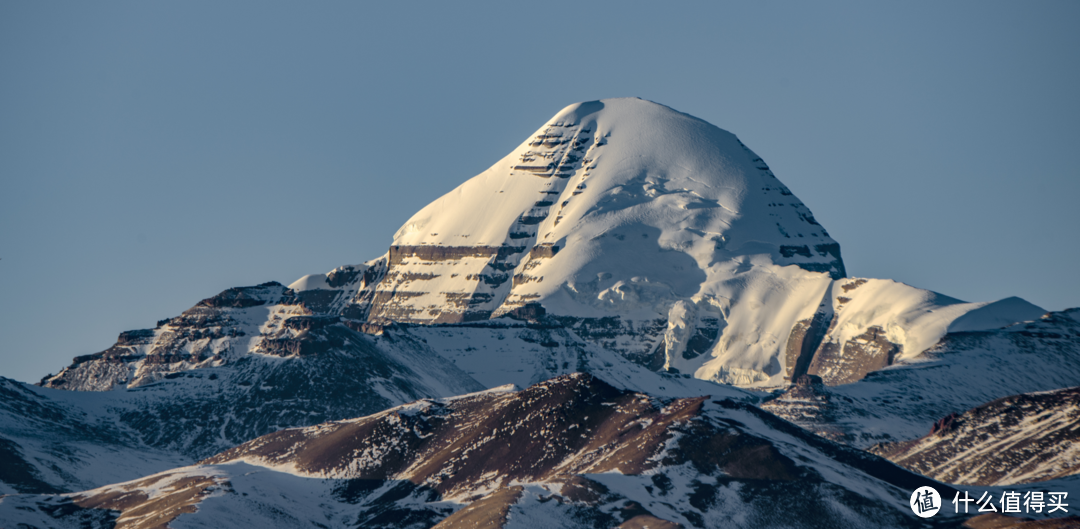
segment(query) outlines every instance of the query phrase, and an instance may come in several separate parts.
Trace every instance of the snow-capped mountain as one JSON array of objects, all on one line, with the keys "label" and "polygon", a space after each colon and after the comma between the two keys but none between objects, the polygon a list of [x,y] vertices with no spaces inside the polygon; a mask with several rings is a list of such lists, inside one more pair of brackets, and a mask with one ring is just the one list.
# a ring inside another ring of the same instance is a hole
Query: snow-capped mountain
[{"label": "snow-capped mountain", "polygon": [[[162,479],[189,496],[169,500],[173,515],[245,487],[246,471],[274,476],[259,486],[306,494],[330,493],[344,487],[344,503],[317,516],[367,516],[364,512],[416,512],[424,520],[484,519],[494,511],[505,524],[515,509],[554,509],[632,525],[638,513],[649,521],[697,525],[697,520],[721,520],[714,505],[736,505],[749,520],[764,515],[738,492],[756,484],[719,484],[714,470],[686,479],[683,495],[700,496],[707,508],[659,499],[665,487],[629,479],[588,478],[608,489],[568,492],[602,453],[558,453],[565,474],[517,475],[511,468],[481,468],[466,489],[440,489],[443,474],[417,474],[409,460],[422,451],[397,427],[415,418],[438,422],[451,415],[462,429],[472,423],[464,403],[520,403],[521,394],[498,390],[457,401],[426,401],[392,413],[378,413],[416,399],[438,399],[514,384],[526,387],[576,372],[559,384],[583,384],[592,390],[652,401],[642,416],[663,412],[658,400],[700,399],[696,420],[796,461],[797,471],[822,491],[863,505],[851,520],[880,515],[894,525],[909,525],[906,515],[882,506],[900,484],[866,469],[885,463],[792,430],[751,405],[761,407],[809,430],[859,448],[924,436],[934,421],[1004,396],[1080,385],[1080,325],[1072,312],[1049,313],[1016,297],[991,303],[968,303],[887,279],[847,278],[839,245],[757,156],[730,133],[659,104],[631,98],[572,104],[551,119],[510,155],[418,212],[396,234],[387,254],[284,284],[230,288],[153,328],[121,333],[116,344],[103,352],[79,357],[35,387],[0,378],[0,453],[12,463],[0,469],[0,493],[77,491],[134,480],[120,486],[55,500],[94,520],[101,507],[124,512],[161,497]],[[303,466],[295,456],[317,443],[323,453],[343,455],[351,440],[330,435],[344,424],[380,424],[388,437],[367,433],[360,437],[382,448],[345,466]],[[406,487],[374,493],[361,470],[372,464],[387,471],[379,479]],[[257,452],[289,431],[290,453]],[[665,458],[639,460],[635,473],[667,466]],[[582,450],[600,431],[564,440]],[[627,439],[661,455],[655,437]],[[186,468],[198,459],[225,451],[210,466]],[[665,439],[680,439],[680,426],[657,431]],[[849,472],[866,474],[866,484],[843,482]],[[519,480],[508,489],[494,486],[496,477]],[[420,444],[442,442],[414,429]],[[822,521],[841,516],[821,506]],[[545,436],[564,436],[568,432],[540,429]]]},{"label": "snow-capped mountain", "polygon": [[797,266],[839,278],[845,275],[838,245],[814,219],[810,211],[781,184],[762,161],[731,134],[702,121],[659,105],[632,98],[576,104],[563,110],[504,159],[416,213],[396,234],[388,257],[389,275],[375,291],[386,298],[372,313],[373,318],[417,322],[451,322],[484,319],[537,301],[555,314],[584,317],[622,316],[637,320],[666,316],[672,301],[713,294],[701,285],[729,278],[737,267],[759,263]]},{"label": "snow-capped mountain", "polygon": [[[664,368],[708,380],[747,386],[780,384],[808,368],[822,371],[828,383],[852,381],[899,358],[912,358],[934,344],[954,320],[976,309],[999,316],[996,326],[1038,317],[1045,311],[1017,300],[988,308],[887,281],[846,280],[839,245],[761,159],[729,132],[664,106],[637,99],[615,99],[571,105],[559,113],[504,159],[415,214],[396,234],[389,253],[378,262],[386,265],[386,275],[365,298],[371,305],[355,311],[373,322],[454,322],[479,320],[536,305],[553,315],[574,318],[579,326],[603,326],[624,356],[654,369]],[[966,325],[984,328],[990,318],[973,318]]]},{"label": "snow-capped mountain", "polygon": [[[367,333],[395,323],[432,324],[482,321],[503,316],[538,319],[570,329],[582,340],[617,352],[648,369],[690,374],[699,379],[743,386],[779,386],[805,373],[820,374],[827,384],[845,384],[901,359],[916,358],[951,329],[978,330],[1036,318],[1046,311],[1013,297],[994,304],[968,303],[887,280],[847,279],[838,244],[758,157],[729,132],[667,107],[634,98],[574,104],[557,114],[507,157],[418,212],[396,234],[388,254],[361,265],[342,267],[324,275],[306,276],[273,295],[289,299],[276,305],[302,309],[255,310],[227,334],[177,334],[177,321],[121,338],[114,351],[87,357],[43,384],[74,389],[101,389],[136,384],[162,373],[219,363],[246,353],[292,354],[285,345],[299,329],[290,329],[289,317],[326,315]],[[265,294],[251,292],[252,299],[210,299],[199,305],[206,310],[253,303]]]}]

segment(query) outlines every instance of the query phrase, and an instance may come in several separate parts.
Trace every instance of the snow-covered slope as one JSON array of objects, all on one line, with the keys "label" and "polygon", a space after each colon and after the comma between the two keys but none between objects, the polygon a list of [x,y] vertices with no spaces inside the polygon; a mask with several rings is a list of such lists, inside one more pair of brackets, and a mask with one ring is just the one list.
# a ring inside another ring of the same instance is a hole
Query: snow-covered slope
[{"label": "snow-covered slope", "polygon": [[115,400],[110,393],[69,392],[43,389],[0,377],[0,494],[19,492],[55,492],[85,489],[112,482],[125,481],[136,477],[190,463],[194,459],[167,449],[151,446],[144,442],[136,429],[120,422],[111,408]]},{"label": "snow-covered slope", "polygon": [[377,291],[392,297],[372,315],[397,321],[438,322],[485,318],[537,300],[558,314],[587,317],[616,314],[639,319],[664,316],[669,302],[702,294],[702,284],[730,276],[733,269],[758,263],[794,264],[838,277],[845,275],[838,247],[803,205],[772,174],[768,167],[733,135],[707,123],[663,106],[633,98],[579,103],[561,111],[503,160],[416,213],[396,234],[390,254],[390,272]]},{"label": "snow-covered slope", "polygon": [[975,408],[958,415],[952,414],[937,422],[930,434],[917,440],[875,445],[870,451],[915,471],[942,481],[957,484],[1006,485],[1050,480],[1080,473],[1080,387],[1011,396]]}]

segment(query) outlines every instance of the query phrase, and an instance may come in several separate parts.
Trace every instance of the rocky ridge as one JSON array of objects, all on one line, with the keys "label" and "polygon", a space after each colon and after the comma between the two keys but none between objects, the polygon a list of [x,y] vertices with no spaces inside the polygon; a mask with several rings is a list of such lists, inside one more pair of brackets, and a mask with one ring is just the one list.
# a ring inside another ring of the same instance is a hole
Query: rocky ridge
[{"label": "rocky ridge", "polygon": [[4,482],[20,491],[77,490],[129,479],[193,461],[277,429],[363,415],[420,398],[450,396],[486,388],[416,338],[403,334],[368,334],[349,327],[340,318],[315,314],[305,299],[274,283],[255,287],[231,289],[199,303],[179,317],[161,321],[155,330],[122,333],[117,345],[95,355],[77,358],[74,364],[36,387],[4,379],[0,388],[7,397],[0,405],[0,438],[23,471],[18,479]]},{"label": "rocky ridge", "polygon": [[874,445],[868,450],[921,474],[947,483],[985,485],[1007,485],[1051,480],[1080,473],[1080,388],[1068,388],[1054,391],[1016,395],[999,399],[958,414],[950,414],[937,421],[928,435],[915,440]]},{"label": "rocky ridge", "polygon": [[[869,454],[824,441],[741,402],[707,397],[664,399],[619,389],[587,374],[572,374],[520,390],[503,388],[450,399],[421,401],[362,418],[276,432],[216,455],[195,466],[68,496],[71,511],[109,509],[121,527],[222,524],[241,518],[264,527],[293,527],[317,521],[325,527],[528,527],[543,519],[561,527],[713,527],[718,525],[824,527],[847,523],[885,527],[923,526],[905,507],[908,490],[931,482]],[[14,512],[7,502],[0,503],[0,514],[48,519],[48,500],[23,496],[24,513]],[[259,500],[284,494],[287,499],[269,504]],[[794,519],[785,514],[797,510],[804,514]]]}]

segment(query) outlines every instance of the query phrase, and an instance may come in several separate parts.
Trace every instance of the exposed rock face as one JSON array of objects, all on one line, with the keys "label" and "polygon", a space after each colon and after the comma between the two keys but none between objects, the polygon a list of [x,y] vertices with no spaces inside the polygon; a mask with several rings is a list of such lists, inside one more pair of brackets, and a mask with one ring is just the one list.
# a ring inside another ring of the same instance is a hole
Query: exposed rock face
[{"label": "exposed rock face", "polygon": [[118,386],[136,387],[157,381],[172,373],[189,369],[220,366],[247,353],[252,339],[258,339],[264,329],[253,319],[270,312],[275,312],[268,319],[279,324],[264,330],[271,332],[277,331],[283,316],[304,315],[312,313],[284,287],[278,283],[267,283],[253,287],[233,288],[201,301],[178,317],[160,321],[155,329],[129,331],[121,334],[116,345],[100,353],[76,357],[71,365],[56,375],[43,379],[40,385],[51,388],[87,391],[103,391]]},{"label": "exposed rock face", "polygon": [[832,313],[823,311],[819,309],[812,318],[798,321],[792,330],[787,342],[786,349],[785,364],[787,369],[786,378],[792,381],[797,381],[808,372],[810,362],[814,359],[815,354],[818,350],[832,320]]},{"label": "exposed rock face", "polygon": [[[820,304],[812,319],[802,320],[794,327],[788,341],[787,351],[789,375],[794,380],[806,373],[820,377],[823,382],[829,385],[836,385],[854,382],[862,378],[869,372],[892,364],[898,353],[902,351],[903,346],[889,341],[882,325],[852,324],[843,321],[844,305],[853,301],[854,291],[871,281],[864,278],[839,282],[831,288],[826,300]],[[859,331],[865,331],[860,334],[851,336]],[[837,331],[844,328],[846,333]]]},{"label": "exposed rock face", "polygon": [[865,332],[843,343],[843,348],[833,342],[826,343],[814,356],[808,369],[809,374],[820,376],[831,385],[837,385],[855,382],[863,378],[869,372],[889,366],[902,351],[902,346],[888,340],[884,329],[879,326],[869,326]]},{"label": "exposed rock face", "polygon": [[[909,490],[931,482],[866,453],[829,443],[743,403],[706,397],[667,400],[617,389],[591,376],[576,373],[516,392],[506,388],[451,399],[421,401],[362,418],[276,432],[207,459],[200,465],[73,495],[75,506],[112,509],[122,525],[139,517],[160,522],[234,524],[236,519],[262,527],[309,525],[313,519],[328,527],[530,527],[542,519],[560,527],[694,527],[745,526],[831,527],[846,523],[878,527],[920,527],[906,506]],[[0,515],[27,516],[2,503]],[[29,504],[38,498],[18,497],[19,506]]]},{"label": "exposed rock face", "polygon": [[1080,387],[1054,391],[1011,396],[982,405],[958,415],[952,414],[935,423],[929,435],[917,440],[874,445],[868,451],[887,458],[907,468],[943,482],[976,485],[1007,485],[1049,480],[1080,473]]},{"label": "exposed rock face", "polygon": [[1002,319],[993,317],[979,317],[983,314],[1007,313],[1018,322],[1042,317],[1041,309],[1015,298],[987,304],[965,304],[951,298],[891,281],[859,278],[834,281],[811,317],[796,322],[787,339],[784,357],[788,380],[794,380],[804,374],[818,375],[826,385],[834,386],[852,383],[862,379],[869,373],[892,365],[899,359],[911,360],[935,344],[955,322],[962,320],[981,329],[993,329]]},{"label": "exposed rock face", "polygon": [[[488,319],[493,311],[492,305],[499,287],[511,280],[518,261],[526,254],[527,247],[507,244],[499,246],[391,246],[389,254],[389,268],[372,301],[371,322],[410,322],[451,323]],[[462,276],[462,280],[476,286],[472,292],[444,292],[436,293],[442,298],[425,307],[416,305],[414,298],[430,297],[434,293],[427,290],[427,283],[448,273],[452,276]],[[422,270],[428,269],[439,268],[439,273]]]}]

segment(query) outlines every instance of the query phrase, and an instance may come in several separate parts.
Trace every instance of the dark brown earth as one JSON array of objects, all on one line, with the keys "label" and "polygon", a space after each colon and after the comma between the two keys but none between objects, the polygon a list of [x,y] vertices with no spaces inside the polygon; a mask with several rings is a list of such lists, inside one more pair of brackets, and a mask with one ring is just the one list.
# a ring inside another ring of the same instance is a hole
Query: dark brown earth
[{"label": "dark brown earth", "polygon": [[506,522],[509,509],[520,497],[523,489],[520,485],[503,488],[479,500],[472,503],[451,515],[433,527],[433,529],[467,529],[483,527],[502,527]]},{"label": "dark brown earth", "polygon": [[822,344],[819,350],[815,353],[807,371],[809,374],[821,376],[827,385],[837,385],[855,382],[865,377],[867,373],[881,369],[892,364],[895,357],[902,353],[902,347],[885,339],[885,330],[879,326],[869,326],[865,332],[841,344],[831,342]]}]

